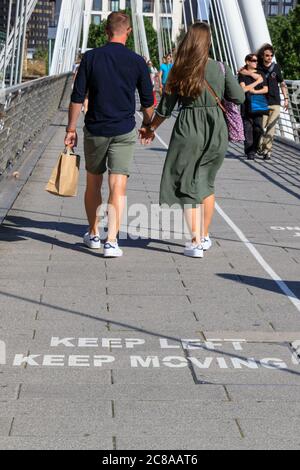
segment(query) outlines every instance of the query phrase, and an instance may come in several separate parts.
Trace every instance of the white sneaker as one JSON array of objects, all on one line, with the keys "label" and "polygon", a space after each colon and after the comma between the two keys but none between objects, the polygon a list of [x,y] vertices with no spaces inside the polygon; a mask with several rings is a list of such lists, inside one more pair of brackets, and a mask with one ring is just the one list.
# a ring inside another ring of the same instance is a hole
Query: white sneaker
[{"label": "white sneaker", "polygon": [[89,248],[92,249],[101,249],[101,240],[99,235],[91,235],[88,231],[84,236],[83,240],[85,245]]},{"label": "white sneaker", "polygon": [[208,251],[212,246],[212,242],[209,236],[204,238],[201,241],[202,246],[204,251]]},{"label": "white sneaker", "polygon": [[109,257],[113,258],[122,257],[123,255],[123,251],[119,248],[118,243],[119,242],[106,242],[104,246],[104,257]]},{"label": "white sneaker", "polygon": [[194,243],[190,243],[188,244],[187,244],[185,249],[184,251],[184,255],[189,257],[196,258],[203,258],[204,254],[204,251],[202,245],[192,244]]}]

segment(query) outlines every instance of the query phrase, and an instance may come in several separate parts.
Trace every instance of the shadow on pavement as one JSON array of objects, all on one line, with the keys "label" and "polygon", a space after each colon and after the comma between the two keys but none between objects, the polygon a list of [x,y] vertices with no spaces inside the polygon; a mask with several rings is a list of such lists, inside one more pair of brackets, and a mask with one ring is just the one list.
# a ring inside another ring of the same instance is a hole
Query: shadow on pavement
[{"label": "shadow on pavement", "polygon": [[[99,252],[95,252],[89,249],[81,242],[70,243],[66,241],[60,240],[56,236],[52,236],[45,233],[31,231],[28,229],[34,229],[59,232],[69,235],[76,236],[82,239],[83,235],[87,229],[87,225],[72,223],[53,221],[42,221],[16,216],[8,216],[0,227],[0,241],[13,242],[25,241],[27,238],[74,251],[84,251],[90,255],[99,257]],[[120,233],[120,246],[132,248],[147,249],[152,251],[170,253],[169,246],[181,247],[182,249],[183,244],[175,243],[171,241],[149,238],[142,238],[134,239],[126,234]],[[152,243],[156,243],[161,246],[151,246]]]},{"label": "shadow on pavement", "polygon": [[[248,276],[241,274],[218,273],[217,276],[224,279],[230,280],[251,286],[257,288],[271,292],[277,293],[283,295],[285,295],[280,289],[274,280],[270,279]],[[290,288],[293,293],[300,295],[300,281],[290,281],[284,280],[283,282]]]}]

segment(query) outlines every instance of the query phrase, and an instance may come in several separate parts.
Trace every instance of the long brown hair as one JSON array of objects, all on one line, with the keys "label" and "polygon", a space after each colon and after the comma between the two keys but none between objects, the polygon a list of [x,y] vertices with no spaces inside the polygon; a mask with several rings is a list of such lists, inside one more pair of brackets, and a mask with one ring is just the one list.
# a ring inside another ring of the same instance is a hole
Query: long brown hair
[{"label": "long brown hair", "polygon": [[209,25],[204,22],[195,22],[188,30],[178,49],[175,62],[170,72],[168,81],[166,87],[166,93],[177,93],[181,96],[196,98],[200,96],[205,86],[205,71],[208,60],[211,43],[211,31]]}]

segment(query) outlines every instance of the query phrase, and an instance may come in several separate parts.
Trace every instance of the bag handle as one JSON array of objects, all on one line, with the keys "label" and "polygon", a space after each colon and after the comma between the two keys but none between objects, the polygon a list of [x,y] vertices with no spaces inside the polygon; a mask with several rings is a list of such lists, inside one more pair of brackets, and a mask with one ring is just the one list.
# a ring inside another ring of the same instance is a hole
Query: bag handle
[{"label": "bag handle", "polygon": [[220,99],[214,90],[209,84],[207,81],[208,80],[205,80],[205,84],[208,90],[214,98],[221,110],[226,114],[226,110],[222,103]]},{"label": "bag handle", "polygon": [[66,146],[65,149],[64,153],[68,155],[68,156],[73,155],[74,155],[73,148],[69,146]]},{"label": "bag handle", "polygon": [[265,75],[265,76],[268,81],[275,68],[275,63],[273,63],[270,67],[268,71]]}]

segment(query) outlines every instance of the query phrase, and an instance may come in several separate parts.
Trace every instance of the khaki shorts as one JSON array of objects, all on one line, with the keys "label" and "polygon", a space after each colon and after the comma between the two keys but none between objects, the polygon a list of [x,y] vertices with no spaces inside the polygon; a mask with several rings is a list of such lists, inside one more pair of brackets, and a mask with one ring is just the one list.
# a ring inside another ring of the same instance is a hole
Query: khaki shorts
[{"label": "khaki shorts", "polygon": [[109,173],[130,176],[130,167],[133,157],[137,136],[135,129],[128,133],[123,135],[111,137],[93,136],[84,126],[84,149],[86,165],[86,170],[90,173],[97,175],[104,174],[108,168]]}]

